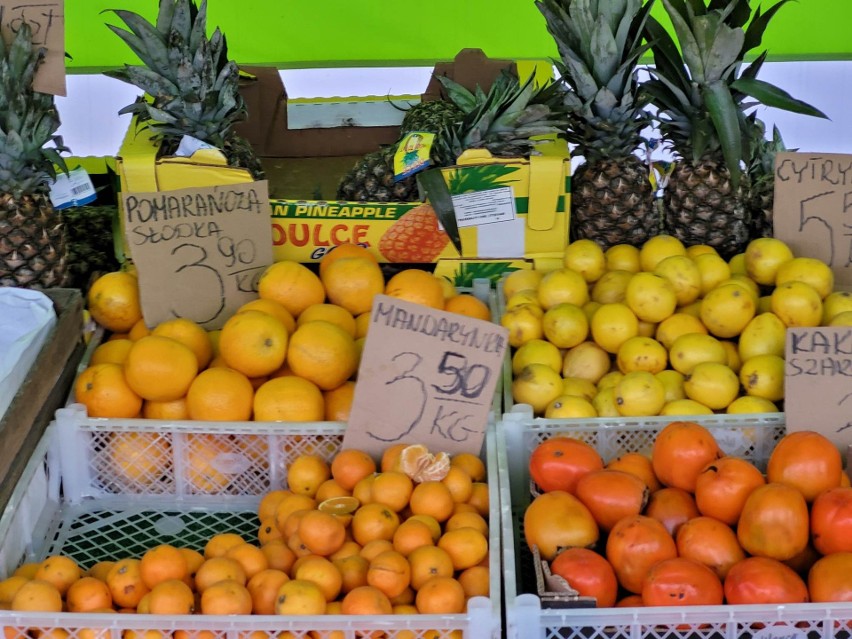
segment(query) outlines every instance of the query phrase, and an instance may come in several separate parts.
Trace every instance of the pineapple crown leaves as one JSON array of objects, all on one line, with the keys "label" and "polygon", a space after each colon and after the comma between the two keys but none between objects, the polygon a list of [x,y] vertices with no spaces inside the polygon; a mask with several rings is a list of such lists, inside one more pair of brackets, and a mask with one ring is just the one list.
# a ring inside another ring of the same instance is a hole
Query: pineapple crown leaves
[{"label": "pineapple crown leaves", "polygon": [[37,70],[46,55],[46,48],[33,46],[31,26],[23,22],[9,45],[0,37],[0,191],[9,192],[18,197],[27,193],[46,192],[49,184],[56,178],[55,165],[67,173],[67,168],[60,154],[69,150],[63,143],[61,136],[55,134],[61,124],[53,95],[34,91],[32,85]]},{"label": "pineapple crown leaves", "polygon": [[[695,161],[707,154],[721,153],[736,189],[742,176],[741,162],[750,157],[746,110],[758,103],[798,113],[825,118],[825,114],[808,104],[794,98],[778,87],[756,78],[766,56],[765,51],[743,69],[743,60],[748,51],[760,45],[764,32],[772,18],[788,0],[780,0],[764,13],[759,6],[753,13],[747,0],[708,0],[674,0],[662,0],[681,49],[658,21],[649,16],[646,27],[654,58],[655,69],[651,70],[652,79],[641,86],[661,113],[660,128],[678,153]],[[745,98],[753,98],[756,102],[746,104]]]},{"label": "pineapple crown leaves", "polygon": [[120,110],[119,114],[130,113],[146,116],[158,139],[178,138],[188,134],[222,149],[231,133],[233,125],[246,118],[245,105],[239,93],[239,71],[235,62],[228,60],[226,38],[217,27],[208,39],[206,35],[207,1],[203,0],[197,7],[194,0],[161,0],[155,25],[129,10],[110,10],[123,21],[128,30],[107,24],[108,28],[118,35],[140,59],[144,66],[130,65],[105,73],[109,76],[136,85],[152,97],[151,101],[137,101]]}]

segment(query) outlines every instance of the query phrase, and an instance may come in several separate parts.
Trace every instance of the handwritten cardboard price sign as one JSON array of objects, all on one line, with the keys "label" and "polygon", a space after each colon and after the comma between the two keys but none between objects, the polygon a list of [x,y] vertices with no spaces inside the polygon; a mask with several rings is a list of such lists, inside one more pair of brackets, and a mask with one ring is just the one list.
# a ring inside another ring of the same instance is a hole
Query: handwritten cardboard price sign
[{"label": "handwritten cardboard price sign", "polygon": [[841,288],[852,289],[852,155],[783,152],[776,155],[774,209],[774,235],[788,244],[796,255],[817,258],[828,264],[833,270],[836,282]]},{"label": "handwritten cardboard price sign", "polygon": [[378,294],[374,300],[348,427],[345,432],[343,447],[361,449],[377,456],[394,443],[423,443],[433,452],[480,452],[508,338],[508,331],[496,324],[434,309]]},{"label": "handwritten cardboard price sign", "polygon": [[257,279],[272,262],[272,244],[267,181],[250,183],[147,193],[126,192],[122,196],[126,238],[139,274],[141,304],[146,323],[149,327],[176,316],[192,319],[208,330],[220,328],[239,306],[257,297]]},{"label": "handwritten cardboard price sign", "polygon": [[852,442],[852,327],[816,327],[812,328],[787,328],[785,360],[785,403],[786,425],[788,431],[813,430],[820,432],[833,441],[843,452]]},{"label": "handwritten cardboard price sign", "polygon": [[47,53],[44,61],[38,70],[34,82],[34,89],[40,92],[66,96],[65,64],[64,11],[64,0],[0,0],[0,29],[5,42],[10,44],[22,23],[28,23],[31,28],[34,45],[47,48]]}]

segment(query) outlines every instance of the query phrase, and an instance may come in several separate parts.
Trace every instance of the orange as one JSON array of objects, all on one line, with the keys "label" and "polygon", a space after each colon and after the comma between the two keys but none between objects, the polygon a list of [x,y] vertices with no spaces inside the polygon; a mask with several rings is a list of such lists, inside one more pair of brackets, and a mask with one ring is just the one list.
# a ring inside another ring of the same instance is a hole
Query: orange
[{"label": "orange", "polygon": [[292,333],[295,329],[296,325],[296,321],[292,314],[281,304],[275,301],[268,299],[259,298],[244,304],[238,308],[235,314],[250,310],[262,312],[277,318],[287,330],[288,334]]},{"label": "orange", "polygon": [[460,453],[451,457],[450,463],[452,467],[459,467],[464,470],[471,478],[475,482],[483,482],[486,476],[486,469],[482,460],[477,456],[471,453]]},{"label": "orange", "polygon": [[443,289],[439,281],[430,273],[424,270],[413,268],[408,268],[400,271],[391,277],[386,284],[384,292],[388,296],[419,304],[437,309],[444,309]]},{"label": "orange", "polygon": [[421,514],[430,515],[440,522],[444,522],[452,515],[454,503],[452,494],[447,486],[439,481],[426,481],[417,485],[412,492],[410,502],[411,512],[416,515]]},{"label": "orange", "polygon": [[140,560],[133,558],[126,558],[117,561],[107,574],[106,583],[111,593],[114,604],[119,607],[126,608],[135,608],[143,597],[149,590],[142,579],[140,568]]},{"label": "orange", "polygon": [[196,590],[201,593],[209,587],[223,580],[232,580],[244,586],[247,582],[247,576],[242,566],[237,560],[227,557],[220,556],[206,559],[196,572],[195,579]]},{"label": "orange", "polygon": [[424,614],[459,614],[465,612],[466,600],[464,589],[460,583],[453,577],[437,576],[428,580],[418,589],[415,604],[419,613]]},{"label": "orange", "polygon": [[354,257],[343,257],[321,267],[321,280],[325,288],[329,301],[345,309],[354,316],[367,312],[371,309],[374,296],[383,293],[385,288],[384,276],[380,267],[374,258]]},{"label": "orange", "polygon": [[87,305],[93,319],[100,325],[112,332],[125,332],[130,330],[142,317],[137,277],[127,272],[111,272],[101,276],[93,283],[87,294]]},{"label": "orange", "polygon": [[61,612],[63,608],[62,595],[54,584],[43,580],[33,579],[28,581],[19,588],[10,602],[10,610],[17,611]]},{"label": "orange", "polygon": [[188,448],[186,463],[186,478],[192,488],[197,491],[204,493],[213,493],[218,492],[225,488],[231,481],[231,474],[227,472],[227,467],[222,467],[222,462],[234,453],[232,441],[225,436],[219,436],[212,434],[188,434],[186,440]]},{"label": "orange", "polygon": [[304,309],[311,305],[325,301],[325,290],[319,277],[312,271],[302,264],[291,260],[283,260],[275,263],[268,267],[261,276],[258,283],[258,291],[259,297],[277,302],[284,306],[293,317],[297,318]]},{"label": "orange", "polygon": [[323,391],[323,395],[325,406],[325,420],[330,421],[337,421],[348,422],[355,391],[355,381],[347,381],[334,389]]},{"label": "orange", "polygon": [[307,323],[297,328],[290,338],[286,354],[287,362],[294,373],[314,383],[322,390],[330,390],[338,387],[355,373],[358,366],[359,354],[353,337],[338,326],[326,321],[319,320]]},{"label": "orange", "polygon": [[375,254],[363,245],[350,243],[345,243],[331,247],[321,258],[319,264],[319,274],[321,278],[330,265],[339,260],[345,258],[357,258],[366,259],[378,265],[378,260]]},{"label": "orange", "polygon": [[298,580],[304,580],[312,582],[319,586],[327,602],[334,601],[340,593],[342,588],[342,575],[335,565],[327,558],[320,556],[306,556],[294,568],[294,578]]},{"label": "orange", "polygon": [[116,339],[114,340],[109,340],[100,344],[93,352],[89,362],[89,366],[104,363],[112,363],[122,365],[126,359],[128,353],[133,342],[129,339]]},{"label": "orange", "polygon": [[284,325],[273,316],[260,311],[248,310],[237,314],[228,319],[222,328],[219,343],[220,353],[226,364],[249,377],[260,377],[276,371],[284,363],[288,344],[288,332]]},{"label": "orange", "polygon": [[484,517],[487,517],[489,513],[489,490],[488,485],[482,482],[474,482],[472,494],[467,503],[475,507],[478,513]]},{"label": "orange", "polygon": [[198,369],[203,370],[209,363],[213,357],[213,346],[206,330],[191,319],[183,318],[175,318],[161,323],[154,328],[151,334],[171,338],[183,344],[193,351],[198,361]]},{"label": "orange", "polygon": [[243,583],[228,579],[225,579],[211,585],[202,592],[200,600],[200,610],[202,614],[227,615],[247,615],[252,612],[253,602],[251,595]]},{"label": "orange", "polygon": [[[334,479],[326,479],[319,487],[315,496],[316,501],[320,504],[328,500],[341,497],[347,497],[351,496],[351,491],[346,490],[339,485]],[[336,511],[331,514],[338,514]]]},{"label": "orange", "polygon": [[185,580],[188,575],[188,565],[185,557],[178,548],[168,544],[162,544],[145,551],[140,560],[140,573],[143,581],[150,590],[159,583],[170,579]]},{"label": "orange", "polygon": [[108,587],[105,583],[93,577],[83,577],[72,583],[65,594],[66,606],[69,612],[91,612],[101,609],[112,607],[112,597]]},{"label": "orange", "polygon": [[190,419],[189,412],[187,405],[186,397],[182,397],[175,400],[167,401],[156,401],[144,400],[142,407],[142,417],[148,419],[171,420],[186,420]]},{"label": "orange", "polygon": [[85,406],[89,417],[133,418],[137,416],[142,406],[142,398],[130,387],[125,378],[123,367],[115,363],[103,363],[91,366],[83,371],[78,377],[75,383],[75,400]]},{"label": "orange", "polygon": [[327,463],[317,455],[299,455],[289,466],[287,470],[287,486],[294,494],[307,496],[313,498],[321,484],[331,477],[331,472]]},{"label": "orange", "polygon": [[242,373],[230,368],[213,368],[200,372],[192,382],[186,395],[187,409],[190,419],[210,421],[248,421],[251,417],[254,393],[251,381]]},{"label": "orange", "polygon": [[419,547],[411,552],[407,558],[411,567],[411,585],[414,590],[418,590],[430,579],[437,576],[452,577],[454,572],[452,559],[447,551],[437,546],[427,546]]},{"label": "orange", "polygon": [[398,515],[388,507],[379,503],[371,503],[363,506],[356,511],[351,522],[351,529],[354,540],[363,546],[368,542],[376,539],[391,540],[400,522]]},{"label": "orange", "polygon": [[54,555],[46,558],[42,561],[33,578],[37,580],[42,580],[54,584],[63,596],[70,586],[82,576],[82,571],[78,564],[71,558],[63,555]]},{"label": "orange", "polygon": [[247,586],[249,592],[252,599],[252,613],[256,614],[269,615],[274,614],[275,610],[275,601],[280,587],[290,579],[287,573],[281,570],[269,568],[259,572],[249,579]]},{"label": "orange", "polygon": [[392,541],[393,549],[406,557],[419,547],[426,545],[434,545],[431,528],[424,522],[419,520],[409,519],[402,522],[395,532]]},{"label": "orange", "polygon": [[255,391],[253,406],[255,421],[277,421],[300,422],[323,421],[325,413],[325,406],[321,390],[313,383],[306,379],[294,376],[272,378]]},{"label": "orange", "polygon": [[337,454],[332,461],[331,466],[331,474],[335,481],[345,490],[351,491],[359,481],[365,477],[373,474],[376,470],[376,465],[372,457],[360,450],[354,449],[344,449]]},{"label": "orange", "polygon": [[203,558],[208,559],[218,557],[224,557],[231,548],[247,542],[238,534],[234,533],[219,533],[212,536],[207,542],[203,550]]},{"label": "orange", "polygon": [[244,543],[235,545],[228,549],[225,555],[226,558],[233,559],[239,563],[243,569],[248,579],[250,579],[256,574],[269,568],[269,563],[267,557],[259,547],[249,543]]},{"label": "orange", "polygon": [[467,599],[474,596],[481,596],[488,597],[490,593],[490,572],[488,566],[474,566],[461,572],[457,578],[463,589]]},{"label": "orange", "polygon": [[350,312],[341,306],[331,303],[321,303],[312,305],[305,309],[299,317],[297,323],[297,327],[301,326],[312,321],[326,321],[338,326],[348,333],[354,338],[356,334],[356,326],[355,319]]},{"label": "orange", "polygon": [[367,584],[377,588],[390,598],[400,596],[410,584],[411,568],[405,556],[394,550],[390,550],[381,553],[370,561],[367,573]]},{"label": "orange", "polygon": [[124,366],[124,374],[129,386],[145,400],[168,401],[177,399],[185,395],[191,383],[198,372],[198,362],[195,354],[188,347],[173,339],[161,336],[149,335],[133,343]]},{"label": "orange", "polygon": [[339,519],[334,515],[316,510],[307,512],[299,521],[298,532],[300,537],[311,552],[321,556],[328,556],[340,549],[346,539],[346,529]]},{"label": "orange", "polygon": [[275,613],[281,615],[319,615],[326,613],[327,601],[320,587],[316,584],[310,581],[299,579],[291,579],[281,585],[276,596],[275,605]]},{"label": "orange", "polygon": [[344,595],[354,589],[354,588],[367,585],[367,573],[370,563],[367,559],[357,554],[352,554],[344,557],[331,560],[341,575],[342,581],[341,591]]},{"label": "orange", "polygon": [[365,312],[355,316],[356,326],[356,331],[355,335],[356,339],[366,337],[371,319],[371,312]]},{"label": "orange", "polygon": [[444,533],[438,541],[438,547],[443,548],[450,555],[455,570],[464,570],[478,564],[488,556],[488,540],[480,531],[473,528],[458,528]]},{"label": "orange", "polygon": [[142,337],[149,335],[150,331],[144,321],[144,319],[139,319],[133,326],[128,333],[128,338],[132,341],[136,341]]},{"label": "orange", "polygon": [[489,307],[483,302],[471,294],[462,293],[452,296],[445,301],[444,310],[451,312],[486,321],[491,321],[491,313]]},{"label": "orange", "polygon": [[176,615],[181,614],[193,614],[195,607],[195,598],[192,589],[183,581],[179,579],[166,579],[156,584],[148,595],[148,606],[150,614]]},{"label": "orange", "polygon": [[396,512],[400,512],[408,505],[414,486],[412,480],[404,473],[393,471],[378,473],[372,483],[371,492],[371,501],[378,502],[386,505]]},{"label": "orange", "polygon": [[135,432],[114,432],[107,443],[107,455],[110,461],[110,469],[120,481],[121,487],[138,490],[140,484],[147,487],[158,482],[165,471],[169,468],[171,454],[166,441],[161,438],[157,433]]},{"label": "orange", "polygon": [[341,606],[341,612],[344,614],[359,615],[380,615],[391,614],[393,609],[391,602],[385,594],[377,588],[367,585],[353,588],[343,599]]},{"label": "orange", "polygon": [[279,539],[267,542],[261,546],[261,550],[267,558],[270,568],[288,573],[296,559],[295,555],[286,544],[284,540]]}]

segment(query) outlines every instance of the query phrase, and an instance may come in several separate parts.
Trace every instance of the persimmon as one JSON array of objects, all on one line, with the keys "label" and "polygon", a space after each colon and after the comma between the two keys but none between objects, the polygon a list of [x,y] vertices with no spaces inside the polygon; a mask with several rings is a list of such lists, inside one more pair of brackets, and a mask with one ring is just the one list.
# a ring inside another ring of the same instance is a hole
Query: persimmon
[{"label": "persimmon", "polygon": [[653,492],[650,496],[644,514],[661,522],[671,535],[676,534],[677,528],[690,519],[700,515],[693,496],[687,491],[677,488],[669,487]]},{"label": "persimmon", "polygon": [[777,560],[765,557],[747,557],[732,567],[724,581],[724,590],[727,604],[768,604],[805,603],[809,600],[807,587],[804,581],[794,570]]},{"label": "persimmon", "polygon": [[559,553],[550,564],[551,573],[560,576],[566,580],[571,588],[575,590],[582,596],[594,597],[598,608],[615,606],[618,590],[618,583],[614,569],[608,561],[601,555],[587,548],[569,548]]},{"label": "persimmon", "polygon": [[593,545],[599,537],[599,528],[588,508],[577,498],[565,491],[555,490],[536,497],[526,510],[524,517],[524,533],[529,547],[537,546],[542,557],[547,560],[553,559],[559,550],[570,547],[583,547]]},{"label": "persimmon", "polygon": [[808,574],[807,582],[812,602],[818,603],[825,602],[844,602],[852,601],[852,552],[839,552],[827,555],[816,561],[811,568]]},{"label": "persimmon", "polygon": [[661,561],[652,566],[642,583],[641,595],[644,605],[652,606],[722,605],[723,601],[723,587],[718,575],[704,564],[688,558],[676,557]]},{"label": "persimmon", "polygon": [[724,457],[708,464],[700,472],[696,480],[694,494],[696,506],[702,515],[712,517],[729,525],[734,525],[738,520],[746,499],[752,490],[766,483],[762,473],[751,462],[735,457]]},{"label": "persimmon", "polygon": [[633,474],[617,470],[604,469],[588,473],[580,478],[575,487],[575,495],[590,511],[602,530],[609,531],[622,518],[626,516],[640,514],[648,501],[649,491],[644,481]]},{"label": "persimmon", "polygon": [[826,436],[814,431],[799,431],[789,433],[776,443],[767,463],[766,475],[768,482],[784,484],[795,488],[803,494],[807,502],[812,502],[818,494],[826,490],[840,486],[843,472],[841,455],[836,446]]},{"label": "persimmon", "polygon": [[742,546],[749,554],[783,560],[791,559],[806,548],[809,536],[809,517],[807,505],[801,492],[794,488],[780,483],[769,483],[752,491],[746,501],[737,526],[737,536]]},{"label": "persimmon", "polygon": [[642,514],[623,518],[614,526],[607,539],[606,548],[606,558],[612,564],[619,582],[624,589],[633,593],[642,593],[642,584],[650,568],[657,563],[677,556],[677,549],[674,539],[661,522]]},{"label": "persimmon", "polygon": [[844,487],[837,487],[820,493],[813,502],[810,513],[810,526],[812,542],[816,550],[825,555],[837,552],[852,552],[852,488]]},{"label": "persimmon", "polygon": [[706,465],[723,456],[723,452],[710,431],[697,423],[689,421],[675,421],[670,423],[656,435],[651,456],[654,473],[663,485],[683,489],[693,493],[698,475]]},{"label": "persimmon", "polygon": [[591,471],[604,469],[603,460],[592,446],[578,439],[560,436],[556,436],[542,442],[532,452],[529,463],[530,475],[533,481],[545,492],[560,490],[573,493],[577,482],[581,476]]}]

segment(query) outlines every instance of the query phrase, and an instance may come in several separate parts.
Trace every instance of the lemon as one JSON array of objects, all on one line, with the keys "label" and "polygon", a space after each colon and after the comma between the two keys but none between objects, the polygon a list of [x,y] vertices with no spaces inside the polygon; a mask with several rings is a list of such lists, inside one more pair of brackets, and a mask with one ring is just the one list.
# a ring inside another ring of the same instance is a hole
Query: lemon
[{"label": "lemon", "polygon": [[823,324],[827,324],[833,318],[840,313],[848,311],[852,311],[852,292],[844,291],[836,291],[829,294],[823,301]]},{"label": "lemon", "polygon": [[670,282],[674,289],[678,306],[683,306],[694,302],[701,295],[701,275],[695,263],[690,257],[683,255],[675,255],[666,258],[659,263],[654,270],[654,274],[664,278]]},{"label": "lemon", "polygon": [[525,289],[514,293],[506,301],[505,308],[507,310],[523,304],[530,304],[541,307],[538,299],[538,292],[534,289]]},{"label": "lemon", "polygon": [[562,395],[551,402],[546,408],[544,414],[544,418],[593,418],[598,416],[596,409],[591,402],[583,397],[572,395]]},{"label": "lemon", "polygon": [[732,275],[737,274],[743,274],[747,275],[747,272],[745,264],[745,253],[738,253],[731,257],[728,262],[730,270]]},{"label": "lemon", "polygon": [[683,384],[685,376],[681,373],[672,369],[666,369],[656,373],[656,376],[663,384],[665,392],[665,402],[669,403],[673,401],[685,398],[685,393],[683,389]]},{"label": "lemon", "polygon": [[524,367],[533,363],[539,363],[547,365],[556,372],[561,372],[562,366],[562,354],[559,349],[553,344],[546,340],[536,338],[528,341],[523,344],[517,349],[512,357],[512,373],[516,377]]},{"label": "lemon", "polygon": [[524,290],[536,290],[544,275],[543,271],[531,269],[520,269],[511,272],[504,277],[502,285],[504,297],[508,299],[517,292]]},{"label": "lemon", "polygon": [[742,414],[765,413],[770,413],[779,412],[777,406],[772,402],[760,397],[746,395],[737,398],[727,407],[725,412],[729,414]]},{"label": "lemon", "polygon": [[664,346],[654,339],[649,337],[636,336],[625,341],[618,350],[616,360],[619,370],[624,373],[640,370],[657,373],[665,369],[667,364],[668,354]]},{"label": "lemon", "polygon": [[700,319],[700,312],[701,304],[702,300],[700,299],[690,304],[676,309],[677,313],[680,313],[693,316],[694,317]]},{"label": "lemon", "polygon": [[768,312],[772,312],[771,299],[771,295],[763,295],[758,299],[757,306],[757,313],[760,314]]},{"label": "lemon", "polygon": [[776,287],[790,281],[800,281],[810,285],[819,293],[820,297],[824,299],[831,293],[834,286],[834,276],[830,267],[819,259],[804,257],[796,257],[780,265],[777,271],[775,282]]},{"label": "lemon", "polygon": [[588,321],[590,322],[594,314],[598,309],[601,305],[601,303],[591,300],[581,307],[586,316]]},{"label": "lemon", "polygon": [[599,381],[597,385],[598,391],[608,388],[613,388],[624,378],[624,374],[617,370],[612,370],[603,376]]},{"label": "lemon", "polygon": [[623,342],[638,334],[638,318],[627,305],[620,303],[612,303],[610,304],[602,304],[592,318],[590,326],[593,340],[608,353],[616,353]]},{"label": "lemon", "polygon": [[623,270],[635,273],[641,271],[640,254],[639,249],[631,245],[625,244],[618,244],[611,247],[605,251],[606,267],[607,271],[619,270]]},{"label": "lemon", "polygon": [[726,364],[715,362],[701,362],[694,367],[691,373],[687,374],[684,383],[684,388],[687,398],[694,400],[714,410],[723,410],[739,395],[740,385],[738,377]]},{"label": "lemon", "polygon": [[760,287],[751,278],[744,274],[732,274],[730,278],[720,283],[719,286],[727,284],[735,284],[739,285],[754,298],[756,303],[760,296]]},{"label": "lemon", "polygon": [[713,247],[705,244],[699,244],[697,245],[693,245],[686,247],[686,254],[690,259],[694,259],[696,256],[709,253],[712,254],[718,254],[717,250]]},{"label": "lemon", "polygon": [[667,402],[660,411],[660,415],[672,416],[679,415],[686,416],[708,414],[713,414],[713,411],[708,407],[694,400],[685,398]]},{"label": "lemon", "polygon": [[550,271],[544,275],[537,289],[539,302],[545,310],[560,303],[570,303],[580,307],[586,303],[589,299],[588,287],[586,282],[580,274],[570,269],[564,268]]},{"label": "lemon", "polygon": [[756,314],[756,299],[739,284],[723,284],[709,292],[704,298],[701,305],[700,314],[701,321],[712,335],[724,338],[730,338],[739,335]]},{"label": "lemon", "polygon": [[736,373],[738,373],[742,364],[742,360],[739,354],[737,344],[729,340],[720,340],[720,342],[725,349],[726,355],[726,365]]},{"label": "lemon", "polygon": [[547,405],[562,394],[562,377],[546,365],[534,363],[524,367],[512,382],[512,397],[515,402],[530,405],[536,415],[542,415]]},{"label": "lemon", "polygon": [[694,261],[698,269],[701,276],[701,296],[703,296],[723,282],[731,277],[731,271],[729,265],[718,254],[706,253],[695,256]]},{"label": "lemon", "polygon": [[811,285],[798,281],[790,281],[777,286],[771,295],[771,302],[772,312],[776,314],[787,327],[807,327],[818,326],[823,316],[822,301],[818,293]]},{"label": "lemon", "polygon": [[532,339],[539,339],[543,337],[543,332],[541,320],[544,312],[540,307],[530,304],[522,304],[506,311],[500,319],[501,325],[509,331],[508,339],[510,346],[517,348]]},{"label": "lemon", "polygon": [[625,302],[639,319],[648,322],[659,322],[673,314],[677,305],[677,300],[675,290],[672,284],[666,279],[648,272],[634,274],[625,290]]},{"label": "lemon", "polygon": [[845,327],[852,326],[852,311],[844,311],[833,316],[827,325],[834,327],[840,326]]},{"label": "lemon", "polygon": [[670,235],[661,234],[651,238],[644,243],[640,249],[639,254],[640,265],[642,270],[648,272],[652,272],[659,263],[666,258],[673,255],[686,255],[686,250],[682,242],[675,237]]},{"label": "lemon", "polygon": [[627,287],[634,274],[625,270],[613,270],[607,272],[592,286],[591,293],[591,299],[602,304],[607,303],[615,303],[624,301]]},{"label": "lemon", "polygon": [[621,417],[616,406],[615,387],[610,387],[599,390],[593,399],[592,403],[599,417]]},{"label": "lemon", "polygon": [[739,357],[744,361],[756,356],[768,354],[783,356],[785,351],[786,325],[772,312],[757,314],[743,330],[739,337],[738,344]]},{"label": "lemon", "polygon": [[634,371],[624,375],[615,387],[615,401],[618,412],[622,416],[629,417],[658,415],[665,403],[665,388],[662,382],[651,373],[646,371]]},{"label": "lemon", "polygon": [[581,378],[597,384],[601,379],[611,368],[610,354],[593,342],[586,341],[565,352],[562,362],[562,376],[566,378]]},{"label": "lemon", "polygon": [[644,337],[653,337],[656,333],[656,331],[658,324],[653,322],[647,322],[639,319],[638,326],[637,335]]},{"label": "lemon", "polygon": [[740,382],[748,395],[759,397],[774,402],[784,399],[784,379],[785,363],[783,358],[777,355],[768,354],[766,355],[758,355],[744,361],[739,374]]},{"label": "lemon", "polygon": [[566,247],[563,260],[564,266],[578,272],[586,282],[594,282],[600,278],[606,270],[606,260],[604,252],[594,241],[587,239],[580,239],[571,243]]},{"label": "lemon", "polygon": [[589,322],[581,307],[571,303],[560,303],[549,308],[542,317],[542,328],[545,338],[559,348],[571,348],[586,340],[589,330]]},{"label": "lemon", "polygon": [[793,254],[789,247],[782,241],[776,238],[765,237],[752,240],[746,248],[744,258],[746,273],[760,285],[774,285],[778,270],[783,263],[793,259]]},{"label": "lemon", "polygon": [[689,333],[700,333],[707,334],[707,329],[698,317],[684,313],[679,312],[670,316],[658,324],[655,334],[655,338],[667,349],[671,349],[675,339],[680,336]]},{"label": "lemon", "polygon": [[581,397],[591,401],[598,392],[596,385],[589,380],[576,377],[563,378],[563,395],[571,395]]},{"label": "lemon", "polygon": [[669,360],[672,368],[685,375],[689,375],[697,364],[704,362],[714,362],[723,364],[727,362],[727,354],[725,348],[719,340],[712,336],[699,333],[689,333],[676,338],[669,352]]}]

